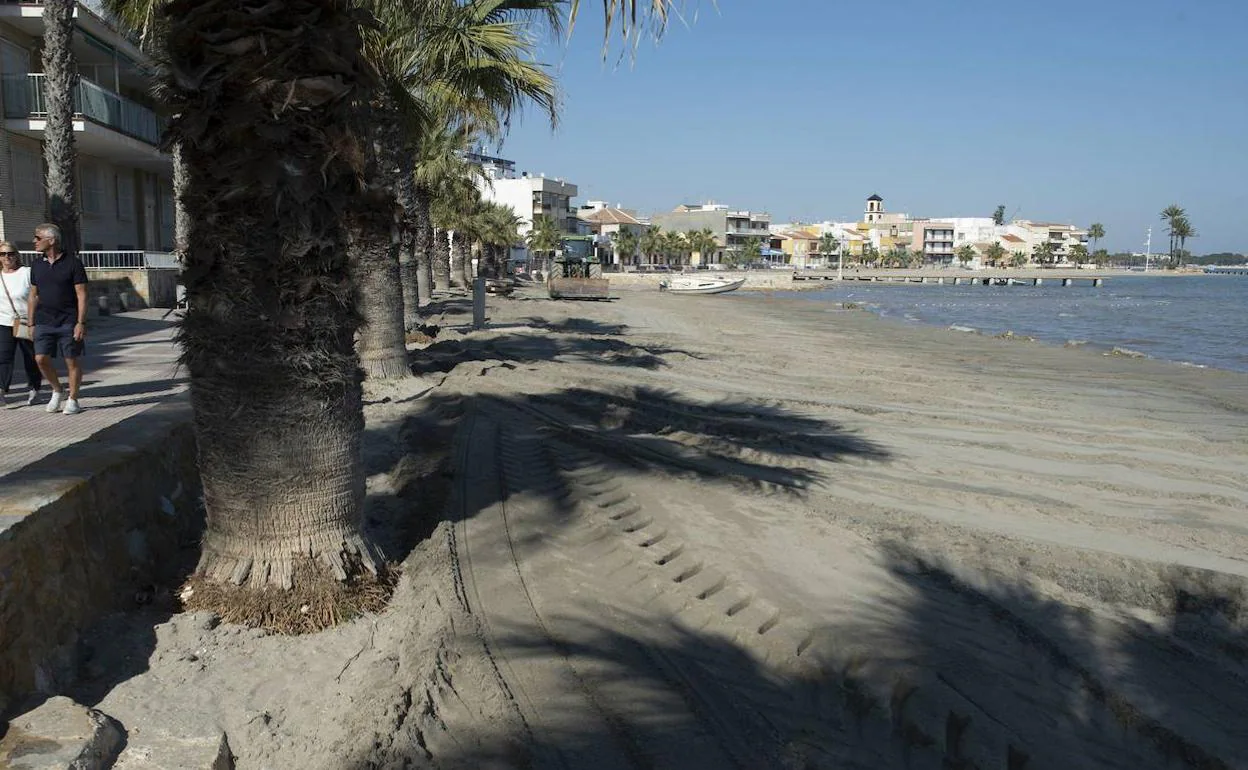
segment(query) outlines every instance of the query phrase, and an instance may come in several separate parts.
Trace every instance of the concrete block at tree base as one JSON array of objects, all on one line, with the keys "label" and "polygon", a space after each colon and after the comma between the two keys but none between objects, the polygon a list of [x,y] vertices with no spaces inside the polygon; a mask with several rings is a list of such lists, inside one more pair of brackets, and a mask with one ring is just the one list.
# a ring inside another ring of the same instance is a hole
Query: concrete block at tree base
[{"label": "concrete block at tree base", "polygon": [[0,767],[10,770],[103,770],[111,768],[124,742],[123,730],[115,721],[98,711],[84,707],[67,698],[58,696],[48,700],[38,707],[11,720],[7,733],[0,741]]},{"label": "concrete block at tree base", "polygon": [[189,725],[186,730],[178,735],[167,734],[162,731],[135,731],[131,733],[126,747],[111,770],[165,770],[169,768],[186,768],[190,770],[235,770],[234,758],[225,733],[217,729],[196,730]]}]

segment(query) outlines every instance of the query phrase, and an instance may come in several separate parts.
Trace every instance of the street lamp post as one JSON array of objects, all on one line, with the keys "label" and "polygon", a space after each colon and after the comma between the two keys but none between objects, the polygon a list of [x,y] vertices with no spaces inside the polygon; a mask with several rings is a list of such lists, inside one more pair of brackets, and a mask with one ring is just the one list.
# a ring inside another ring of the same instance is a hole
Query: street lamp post
[{"label": "street lamp post", "polygon": [[843,280],[843,259],[844,245],[838,242],[838,263],[837,280],[839,281]]}]

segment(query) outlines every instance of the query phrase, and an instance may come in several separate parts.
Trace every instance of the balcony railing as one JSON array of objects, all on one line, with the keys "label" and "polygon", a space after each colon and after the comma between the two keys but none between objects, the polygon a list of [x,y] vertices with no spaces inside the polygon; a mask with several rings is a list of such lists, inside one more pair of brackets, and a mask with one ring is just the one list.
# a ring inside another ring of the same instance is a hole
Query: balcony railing
[{"label": "balcony railing", "polygon": [[[159,144],[165,122],[150,109],[105,89],[89,80],[80,79],[72,95],[75,113],[94,122],[153,145]],[[6,118],[47,118],[47,107],[45,95],[46,76],[42,73],[8,74],[3,76],[4,96],[4,114]]]},{"label": "balcony railing", "polygon": [[[77,254],[87,270],[135,270],[158,269],[179,269],[181,265],[176,254],[168,252],[161,252],[130,250],[122,251],[82,251]],[[34,251],[21,251],[21,262],[28,266],[41,255]]]}]

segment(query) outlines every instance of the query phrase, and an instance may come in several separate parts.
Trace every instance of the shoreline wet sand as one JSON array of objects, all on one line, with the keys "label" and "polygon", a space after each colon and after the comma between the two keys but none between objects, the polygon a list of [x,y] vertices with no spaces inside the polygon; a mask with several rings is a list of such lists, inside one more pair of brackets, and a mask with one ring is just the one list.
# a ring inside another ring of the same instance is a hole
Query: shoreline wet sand
[{"label": "shoreline wet sand", "polygon": [[372,520],[409,533],[404,577],[389,612],[314,636],[291,639],[227,628],[195,615],[122,619],[98,636],[97,661],[138,645],[144,665],[131,676],[101,675],[82,691],[139,736],[175,732],[176,724],[210,725],[226,733],[242,767],[1123,767],[1239,767],[1248,762],[1248,734],[1236,715],[1248,708],[1248,524],[1248,376],[914,326],[772,293],[687,298],[625,289],[609,303],[554,302],[524,288],[513,300],[490,300],[488,328],[470,332],[462,300],[447,303],[435,341],[413,356],[418,382],[369,388],[367,455]]}]

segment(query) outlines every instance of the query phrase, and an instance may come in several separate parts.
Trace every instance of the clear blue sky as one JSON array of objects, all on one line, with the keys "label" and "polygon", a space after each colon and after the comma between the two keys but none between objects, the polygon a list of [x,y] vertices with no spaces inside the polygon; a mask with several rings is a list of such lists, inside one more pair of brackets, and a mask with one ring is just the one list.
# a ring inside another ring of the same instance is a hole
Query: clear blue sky
[{"label": "clear blue sky", "polygon": [[1105,225],[1109,250],[1142,250],[1146,227],[1153,226],[1153,249],[1167,248],[1158,212],[1171,202],[1183,205],[1200,236],[1188,245],[1196,253],[1248,250],[1248,0],[1047,0],[1040,2],[961,0],[774,0],[766,2],[687,0],[688,26],[676,21],[657,45],[647,40],[621,62],[618,39],[603,61],[601,3],[585,0],[572,38],[543,44],[539,57],[556,68],[565,106],[555,131],[532,109],[515,125],[500,151],[521,169],[578,183],[580,201],[602,199],[650,214],[686,202],[714,202],[771,212],[775,221],[856,220],[871,192],[884,196],[888,210],[928,216],[989,216],[999,202],[1018,218]]}]

